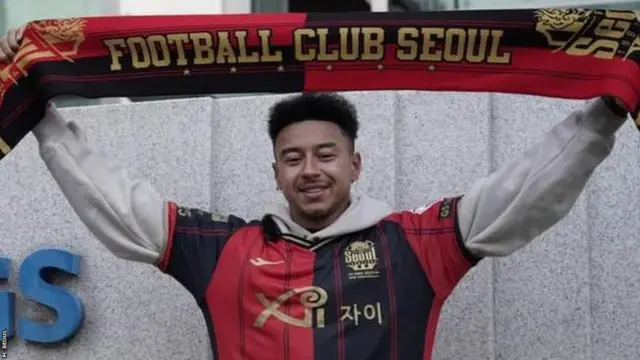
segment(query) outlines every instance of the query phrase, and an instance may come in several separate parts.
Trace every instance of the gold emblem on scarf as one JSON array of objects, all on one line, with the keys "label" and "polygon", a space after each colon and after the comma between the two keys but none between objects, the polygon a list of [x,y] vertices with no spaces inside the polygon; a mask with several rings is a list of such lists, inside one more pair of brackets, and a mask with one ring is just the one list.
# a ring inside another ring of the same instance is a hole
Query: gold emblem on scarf
[{"label": "gold emblem on scarf", "polygon": [[592,16],[594,10],[574,9],[540,9],[535,12],[535,30],[543,35],[550,46],[554,47],[556,51],[564,49],[585,27]]},{"label": "gold emblem on scarf", "polygon": [[569,55],[578,56],[591,56],[602,59],[612,59],[617,56],[624,59],[640,50],[640,41],[638,37],[640,12],[636,11],[618,10],[557,9],[541,9],[534,12],[535,31],[543,35],[553,52],[562,51]]},{"label": "gold emblem on scarf", "polygon": [[25,36],[20,48],[13,62],[6,67],[0,70],[0,103],[5,92],[11,84],[16,84],[18,79],[23,76],[28,76],[28,69],[38,61],[47,60],[63,59],[73,63],[72,57],[77,55],[80,46],[85,40],[85,28],[87,23],[87,19],[77,18],[35,21],[30,23],[25,31]]},{"label": "gold emblem on scarf", "polygon": [[355,279],[376,278],[379,276],[379,272],[375,269],[379,261],[376,252],[375,244],[369,240],[364,241],[355,241],[348,245],[344,251],[345,265],[353,271],[348,274],[348,278]]}]

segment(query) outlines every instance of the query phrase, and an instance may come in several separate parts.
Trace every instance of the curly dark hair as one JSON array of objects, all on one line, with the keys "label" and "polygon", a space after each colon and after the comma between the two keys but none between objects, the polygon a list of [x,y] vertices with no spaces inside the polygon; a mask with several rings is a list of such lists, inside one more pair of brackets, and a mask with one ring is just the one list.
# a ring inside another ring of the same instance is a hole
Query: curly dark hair
[{"label": "curly dark hair", "polygon": [[285,128],[290,125],[300,122],[310,120],[326,121],[336,124],[342,131],[347,136],[352,140],[352,149],[357,136],[359,126],[357,118],[357,111],[354,105],[342,96],[334,93],[304,93],[302,94],[289,97],[276,103],[270,110],[268,124],[268,132],[274,146],[278,134]]}]

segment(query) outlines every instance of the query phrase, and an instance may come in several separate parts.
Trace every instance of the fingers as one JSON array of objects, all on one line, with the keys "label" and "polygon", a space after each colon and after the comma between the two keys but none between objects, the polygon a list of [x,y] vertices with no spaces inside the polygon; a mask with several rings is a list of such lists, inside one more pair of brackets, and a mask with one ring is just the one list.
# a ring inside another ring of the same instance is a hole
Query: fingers
[{"label": "fingers", "polygon": [[18,28],[16,38],[19,44],[22,41],[27,24],[23,25]]},{"label": "fingers", "polygon": [[7,62],[12,61],[19,49],[21,40],[22,40],[26,26],[24,25],[17,29],[10,29],[5,37],[0,37],[0,62]]},{"label": "fingers", "polygon": [[13,57],[14,55],[9,45],[7,37],[0,37],[0,62],[6,62],[10,61]]},{"label": "fingers", "polygon": [[[7,41],[10,48],[14,54],[16,53],[19,47],[19,44],[17,38],[17,30],[15,29],[10,29],[8,32],[7,37]],[[13,56],[14,55],[10,56],[13,57]]]}]

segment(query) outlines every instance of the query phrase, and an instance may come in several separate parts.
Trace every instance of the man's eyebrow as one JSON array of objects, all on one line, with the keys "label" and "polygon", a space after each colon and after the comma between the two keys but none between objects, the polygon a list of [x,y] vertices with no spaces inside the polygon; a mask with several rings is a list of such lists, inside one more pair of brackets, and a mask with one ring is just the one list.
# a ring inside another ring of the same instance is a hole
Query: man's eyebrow
[{"label": "man's eyebrow", "polygon": [[320,149],[331,148],[335,147],[338,145],[334,142],[325,142],[327,143],[322,143],[317,145],[316,148]]},{"label": "man's eyebrow", "polygon": [[[284,148],[280,151],[280,155],[283,156],[290,153],[300,152],[304,152],[302,148],[298,146],[292,146]],[[334,142],[326,142],[314,146],[315,148],[320,149],[332,148],[337,146],[338,145]]]},{"label": "man's eyebrow", "polygon": [[282,156],[286,155],[290,153],[298,153],[303,151],[301,147],[295,146],[291,146],[289,147],[288,147],[281,149],[280,154]]}]

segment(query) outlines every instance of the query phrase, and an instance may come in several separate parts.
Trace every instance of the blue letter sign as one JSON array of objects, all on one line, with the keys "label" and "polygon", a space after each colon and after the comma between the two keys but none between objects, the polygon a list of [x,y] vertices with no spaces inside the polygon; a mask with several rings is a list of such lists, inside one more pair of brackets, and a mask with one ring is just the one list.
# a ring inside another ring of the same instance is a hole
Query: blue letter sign
[{"label": "blue letter sign", "polygon": [[[17,333],[18,337],[31,342],[52,344],[66,341],[73,337],[79,330],[82,324],[84,316],[84,310],[80,299],[64,288],[50,284],[43,278],[46,270],[54,269],[78,276],[80,269],[80,256],[64,250],[54,249],[40,249],[27,256],[22,263],[19,270],[19,288],[23,294],[24,298],[54,309],[57,314],[57,320],[52,324],[42,324],[21,316],[18,322]],[[8,291],[0,291],[0,330],[5,331],[7,338],[12,338],[15,334],[15,321],[14,317],[15,309],[15,294]],[[0,258],[0,280],[9,280],[11,273],[11,260],[7,258]]]}]

